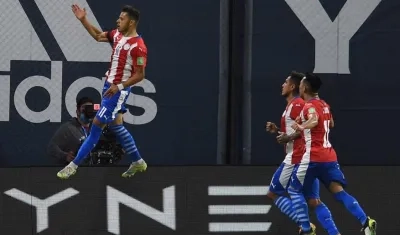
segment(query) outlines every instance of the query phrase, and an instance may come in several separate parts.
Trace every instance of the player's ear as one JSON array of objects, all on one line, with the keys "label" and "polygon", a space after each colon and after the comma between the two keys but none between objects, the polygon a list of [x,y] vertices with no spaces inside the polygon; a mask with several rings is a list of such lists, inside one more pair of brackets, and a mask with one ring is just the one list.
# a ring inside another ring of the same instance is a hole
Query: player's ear
[{"label": "player's ear", "polygon": [[307,93],[310,93],[311,91],[311,89],[309,85],[308,84],[304,87],[304,91]]}]

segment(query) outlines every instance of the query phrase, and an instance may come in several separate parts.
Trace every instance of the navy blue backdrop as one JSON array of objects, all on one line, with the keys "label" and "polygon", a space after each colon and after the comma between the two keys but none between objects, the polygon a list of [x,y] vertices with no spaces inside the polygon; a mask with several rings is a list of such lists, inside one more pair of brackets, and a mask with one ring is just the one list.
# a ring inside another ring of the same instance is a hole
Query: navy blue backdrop
[{"label": "navy blue backdrop", "polygon": [[[398,70],[400,62],[397,57],[400,53],[398,42],[400,38],[400,21],[397,12],[400,6],[398,1],[372,1],[367,2],[380,2],[351,39],[349,49],[349,61],[350,74],[340,73],[319,73],[324,83],[320,96],[331,104],[336,126],[331,132],[331,141],[337,152],[341,164],[370,165],[400,164],[396,155],[398,141],[397,134],[400,130],[396,122],[397,118],[400,114],[398,100]],[[262,127],[268,119],[278,123],[286,105],[284,97],[280,97],[282,84],[291,70],[306,71],[313,71],[315,66],[315,40],[287,3],[296,1],[272,1],[254,0],[254,6],[252,100],[252,164],[277,164],[282,161],[283,156],[282,147],[275,143],[275,136],[267,135]],[[321,1],[322,5],[332,21],[336,18],[346,1]],[[309,12],[306,7],[301,11],[304,15]],[[358,3],[360,8],[366,8],[366,4]]]},{"label": "navy blue backdrop", "polygon": [[[312,0],[301,2],[293,0],[268,1],[264,0],[254,0],[252,66],[252,129],[251,142],[252,164],[279,164],[283,158],[283,148],[275,142],[275,137],[267,134],[263,127],[267,120],[278,122],[285,106],[285,99],[280,96],[282,83],[291,70],[314,71],[322,76],[324,84],[320,95],[332,106],[336,126],[331,132],[331,142],[336,149],[342,164],[368,165],[400,164],[400,160],[396,159],[397,134],[400,130],[396,122],[399,115],[397,70],[400,66],[399,56],[400,22],[398,11],[400,4],[397,0],[367,0],[356,3],[346,1]],[[162,1],[136,0],[135,5],[143,12],[139,29],[149,49],[149,54],[145,89],[138,87],[134,88],[134,104],[128,105],[131,114],[136,116],[125,125],[133,134],[144,158],[152,165],[216,165],[217,149],[217,132],[219,81],[219,66],[220,2],[213,0],[182,0]],[[92,87],[80,90],[78,96],[89,95],[100,101],[100,96],[96,89],[101,89],[101,80],[108,67],[109,46],[100,46],[86,35],[70,10],[68,1],[40,2],[25,0],[0,0],[2,7],[0,11],[4,25],[0,38],[3,42],[0,52],[0,79],[3,85],[0,89],[0,127],[2,131],[0,139],[0,166],[50,165],[54,163],[45,153],[47,143],[60,124],[70,119],[72,98],[68,94],[83,76],[84,84]],[[90,19],[104,30],[112,29],[125,1],[117,0],[110,3],[102,3],[92,0],[76,0],[80,4],[88,5]],[[23,106],[25,102],[29,109],[38,112],[49,106],[47,116],[32,113]],[[244,7],[241,12],[231,12],[231,17],[243,17]],[[52,122],[25,120],[30,116],[36,120],[44,119]],[[78,47],[81,37],[86,47]],[[30,84],[36,85],[24,95]],[[43,81],[48,84],[47,91],[42,86]],[[238,78],[237,74],[230,74],[231,79]]]},{"label": "navy blue backdrop", "polygon": [[[138,0],[134,5],[140,9],[142,16],[139,29],[149,49],[146,77],[155,87],[156,93],[144,93],[142,88],[134,88],[135,93],[151,98],[157,105],[157,115],[151,122],[140,125],[127,124],[128,129],[132,132],[143,156],[150,164],[216,164],[216,147],[218,91],[219,29],[219,2],[211,0],[186,1],[182,0],[166,1],[156,1]],[[45,153],[47,143],[61,122],[48,122],[33,124],[21,118],[14,105],[14,90],[28,76],[41,75],[50,78],[50,61],[39,62],[12,60],[10,72],[4,70],[3,74],[10,75],[11,81],[10,116],[8,122],[0,122],[2,133],[0,151],[2,165],[44,165],[53,163]],[[62,101],[62,123],[70,118],[66,110],[64,98],[68,87],[77,79],[84,76],[91,76],[101,79],[110,64],[106,62],[68,62],[64,57],[62,72]],[[118,0],[106,4],[98,1],[91,0],[87,2],[95,17],[103,30],[114,29],[121,7],[127,2]],[[42,88],[36,87],[29,91],[26,96],[27,106],[34,111],[40,111],[48,107],[50,95]],[[52,60],[62,60],[64,56],[59,56],[60,47],[52,39],[51,32],[45,24],[37,27],[37,32],[49,55],[53,54]],[[80,92],[78,96],[89,95],[100,101],[100,95],[94,88],[86,88]],[[30,10],[30,21],[40,22],[42,15],[39,10]],[[139,107],[130,106],[130,112],[139,116],[145,111]],[[77,21],[67,4],[70,20]],[[21,1],[22,6],[32,7],[32,2]],[[83,27],[78,24],[65,27]],[[61,5],[48,6],[57,9]],[[17,94],[15,99],[24,100]],[[8,31],[14,30],[10,25]]]}]

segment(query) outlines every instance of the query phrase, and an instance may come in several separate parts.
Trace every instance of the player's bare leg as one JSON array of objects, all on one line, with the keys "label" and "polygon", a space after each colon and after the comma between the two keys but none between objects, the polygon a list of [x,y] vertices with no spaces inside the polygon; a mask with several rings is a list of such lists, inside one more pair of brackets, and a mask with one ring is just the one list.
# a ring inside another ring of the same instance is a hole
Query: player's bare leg
[{"label": "player's bare leg", "polygon": [[65,167],[57,173],[57,177],[61,179],[67,179],[76,173],[76,171],[80,163],[88,156],[91,151],[96,145],[99,139],[103,129],[106,125],[100,122],[100,121],[96,116],[93,121],[89,136],[85,139],[84,143],[81,146],[74,160],[72,161]]},{"label": "player's bare leg", "polygon": [[366,215],[366,214],[361,207],[356,199],[350,195],[345,191],[340,183],[336,182],[332,182],[329,186],[329,188],[330,192],[334,194],[336,200],[337,200],[342,203],[351,214],[359,220],[362,225],[361,233],[362,232],[363,232],[367,235],[376,235],[377,226],[377,222],[373,219]]},{"label": "player's bare leg", "polygon": [[134,140],[132,136],[126,129],[123,125],[123,115],[120,113],[118,113],[115,119],[109,128],[113,131],[116,136],[118,141],[122,146],[124,150],[129,156],[131,158],[132,162],[128,170],[123,173],[122,177],[126,178],[131,177],[138,172],[143,172],[147,170],[147,165],[145,161],[141,157],[137,148]]}]

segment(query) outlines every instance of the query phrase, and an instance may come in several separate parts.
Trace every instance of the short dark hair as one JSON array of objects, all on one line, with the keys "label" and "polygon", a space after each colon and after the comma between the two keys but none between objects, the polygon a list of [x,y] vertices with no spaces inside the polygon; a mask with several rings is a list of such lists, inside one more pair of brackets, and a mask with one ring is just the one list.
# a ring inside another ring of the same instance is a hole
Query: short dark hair
[{"label": "short dark hair", "polygon": [[81,106],[86,103],[93,103],[93,100],[88,97],[83,97],[77,100],[77,109],[80,109]]},{"label": "short dark hair", "polygon": [[301,80],[306,76],[302,73],[296,71],[292,71],[290,74],[290,81],[295,85],[295,89],[294,91],[297,95],[299,92],[299,88]]},{"label": "short dark hair", "polygon": [[128,5],[126,5],[122,8],[121,12],[123,12],[127,13],[127,14],[131,19],[136,21],[136,23],[138,23],[140,19],[140,11],[132,6]]},{"label": "short dark hair", "polygon": [[307,84],[310,89],[310,91],[314,93],[318,93],[319,90],[322,85],[322,81],[321,81],[320,77],[312,73],[306,73],[305,79],[304,80]]}]

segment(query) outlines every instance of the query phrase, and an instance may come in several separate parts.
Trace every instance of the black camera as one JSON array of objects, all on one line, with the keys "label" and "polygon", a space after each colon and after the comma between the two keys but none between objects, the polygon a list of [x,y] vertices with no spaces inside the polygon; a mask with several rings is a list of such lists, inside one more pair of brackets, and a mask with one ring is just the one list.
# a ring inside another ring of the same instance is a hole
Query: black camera
[{"label": "black camera", "polygon": [[122,159],[124,152],[122,146],[117,142],[116,137],[108,128],[108,126],[106,126],[103,131],[98,143],[90,153],[89,161],[89,165],[109,165],[118,163]]},{"label": "black camera", "polygon": [[[115,164],[121,160],[124,154],[123,148],[117,141],[115,134],[106,126],[103,130],[99,140],[97,144],[89,154],[88,163],[90,165],[106,165]],[[90,122],[91,127],[92,123],[97,111],[99,110],[100,106],[99,104],[95,104],[91,105],[87,105],[83,106],[82,112],[85,116]]]}]

